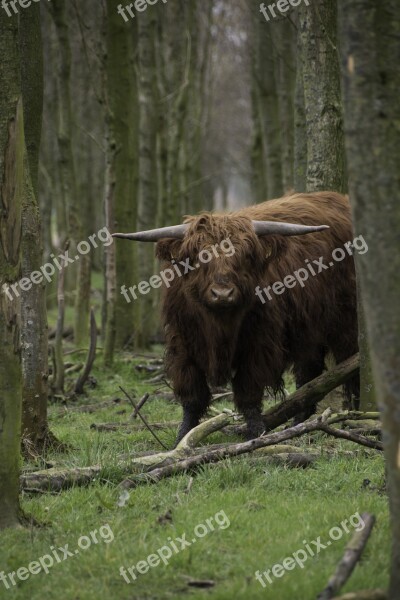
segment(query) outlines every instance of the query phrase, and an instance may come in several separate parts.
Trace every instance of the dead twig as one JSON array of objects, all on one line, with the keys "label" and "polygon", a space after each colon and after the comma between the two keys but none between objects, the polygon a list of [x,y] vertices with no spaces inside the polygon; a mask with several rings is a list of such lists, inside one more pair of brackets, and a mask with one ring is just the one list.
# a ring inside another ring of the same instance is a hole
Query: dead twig
[{"label": "dead twig", "polygon": [[[125,430],[125,433],[130,433],[140,431],[148,428],[143,425],[139,424],[133,425],[131,421],[125,422],[117,423],[119,422],[103,423],[94,423],[90,425],[90,428],[98,431],[111,432],[115,431],[119,431],[121,428]],[[150,423],[151,427],[156,430],[162,430],[175,429],[175,430],[179,427],[180,423],[178,420],[173,422],[160,422]]]},{"label": "dead twig", "polygon": [[333,427],[326,425],[321,426],[321,430],[330,435],[334,437],[352,441],[361,445],[378,450],[383,451],[383,442],[373,440],[364,436],[358,434],[353,431],[349,431],[343,430]]},{"label": "dead twig", "polygon": [[335,597],[334,600],[388,600],[388,597],[386,591],[382,589],[376,589],[374,590],[362,590],[360,591],[347,593],[339,597]]},{"label": "dead twig", "polygon": [[121,387],[123,386],[118,386],[121,390],[126,396],[135,410],[146,427],[152,435],[165,450],[168,450],[167,446],[161,441],[152,429],[146,420],[140,412],[137,407],[135,403],[128,393]]},{"label": "dead twig", "polygon": [[[156,483],[160,480],[178,473],[186,472],[205,464],[211,464],[248,453],[254,453],[253,457],[268,451],[275,454],[289,453],[297,448],[281,445],[284,441],[302,436],[311,432],[320,430],[326,425],[331,425],[343,420],[343,414],[332,415],[332,410],[328,409],[317,418],[284,430],[266,435],[247,442],[205,447],[198,447],[199,442],[211,433],[224,427],[238,417],[232,411],[227,411],[203,422],[188,433],[181,441],[174,450],[142,456],[131,457],[130,455],[119,458],[119,467],[127,477],[121,485],[127,488],[131,488],[146,482]],[[98,464],[91,467],[58,470],[50,469],[28,474],[21,477],[22,488],[36,488],[44,491],[65,489],[74,485],[87,485],[100,474],[102,469]]]},{"label": "dead twig", "polygon": [[[327,409],[324,413],[313,420],[308,421],[278,432],[267,434],[247,442],[230,444],[218,449],[199,453],[195,447],[199,440],[205,437],[205,430],[207,435],[217,427],[220,428],[225,426],[229,423],[228,415],[220,414],[192,429],[181,441],[176,448],[172,451],[134,460],[133,462],[148,465],[148,472],[132,478],[127,478],[121,485],[126,488],[134,487],[145,481],[157,482],[174,474],[188,471],[201,465],[218,462],[227,458],[234,457],[266,447],[279,444],[289,439],[295,438],[314,431],[320,430],[326,425],[336,423],[344,418],[341,414],[332,416],[332,409]],[[229,417],[233,419],[234,415],[230,413]]]},{"label": "dead twig", "polygon": [[375,522],[375,517],[368,513],[362,513],[361,518],[364,525],[361,530],[355,531],[350,541],[346,546],[344,554],[337,567],[335,572],[329,581],[326,587],[319,595],[317,600],[331,600],[335,595],[343,586],[349,578],[361,556],[368,540]]},{"label": "dead twig", "polygon": [[138,403],[134,411],[131,416],[132,419],[136,419],[139,413],[139,412],[148,399],[149,399],[150,395],[149,393],[145,393]]}]

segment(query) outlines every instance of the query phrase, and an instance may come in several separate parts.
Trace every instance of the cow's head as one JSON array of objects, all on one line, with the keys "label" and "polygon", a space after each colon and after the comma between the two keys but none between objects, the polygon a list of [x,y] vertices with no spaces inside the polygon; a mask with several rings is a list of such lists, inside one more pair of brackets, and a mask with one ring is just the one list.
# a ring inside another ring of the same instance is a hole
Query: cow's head
[{"label": "cow's head", "polygon": [[212,311],[232,311],[245,308],[254,302],[255,292],[267,260],[272,259],[278,255],[282,236],[300,235],[320,231],[328,226],[310,226],[270,221],[253,221],[246,217],[232,214],[203,213],[197,216],[188,217],[182,225],[129,234],[114,234],[115,237],[144,242],[157,242],[156,254],[175,275],[171,284],[171,292],[178,287],[189,299]]}]

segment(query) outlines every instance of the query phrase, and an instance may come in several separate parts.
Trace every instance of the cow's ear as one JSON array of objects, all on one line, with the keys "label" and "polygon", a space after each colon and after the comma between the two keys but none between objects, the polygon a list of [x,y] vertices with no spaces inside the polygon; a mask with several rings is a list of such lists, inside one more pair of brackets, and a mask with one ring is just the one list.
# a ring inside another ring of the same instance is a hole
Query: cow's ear
[{"label": "cow's ear", "polygon": [[284,249],[285,243],[283,236],[277,236],[263,236],[259,238],[261,245],[263,249],[263,258],[269,260],[273,260],[278,258]]},{"label": "cow's ear", "polygon": [[169,262],[174,258],[178,257],[182,243],[182,240],[170,239],[162,239],[157,242],[156,249],[156,256],[159,260]]}]

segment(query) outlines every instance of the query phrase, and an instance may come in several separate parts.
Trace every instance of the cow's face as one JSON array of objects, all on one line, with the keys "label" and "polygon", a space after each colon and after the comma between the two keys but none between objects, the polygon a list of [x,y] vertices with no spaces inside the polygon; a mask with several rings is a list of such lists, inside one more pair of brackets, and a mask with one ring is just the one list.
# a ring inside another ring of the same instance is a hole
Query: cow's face
[{"label": "cow's face", "polygon": [[143,242],[157,242],[156,256],[166,263],[162,278],[169,289],[169,293],[181,298],[183,295],[196,304],[209,310],[230,313],[248,308],[255,303],[255,289],[259,284],[268,260],[273,268],[276,259],[284,247],[286,236],[302,235],[316,232],[329,228],[325,225],[307,225],[273,221],[265,221],[251,220],[244,215],[203,213],[198,216],[188,217],[184,224],[128,234],[116,233],[112,237],[128,239]]},{"label": "cow's face", "polygon": [[207,213],[194,217],[189,217],[186,222],[189,226],[182,241],[169,239],[159,241],[157,247],[157,256],[166,262],[168,268],[178,267],[185,274],[175,277],[171,285],[170,294],[179,288],[189,300],[201,305],[208,310],[222,312],[231,312],[245,309],[253,304],[255,297],[255,289],[260,280],[260,276],[266,262],[266,254],[272,255],[271,244],[268,244],[265,238],[259,238],[255,232],[251,220],[247,218],[228,215],[215,215]]}]

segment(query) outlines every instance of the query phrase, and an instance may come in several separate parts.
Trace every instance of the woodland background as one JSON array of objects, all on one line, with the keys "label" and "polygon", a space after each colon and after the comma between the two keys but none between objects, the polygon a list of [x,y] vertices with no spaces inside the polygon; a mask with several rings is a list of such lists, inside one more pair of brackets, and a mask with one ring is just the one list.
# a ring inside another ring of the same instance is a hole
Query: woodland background
[{"label": "woodland background", "polygon": [[[381,407],[390,502],[392,545],[390,599],[400,598],[400,474],[398,469],[400,380],[399,255],[400,198],[399,161],[400,8],[395,0],[315,0],[267,23],[254,0],[172,0],[154,5],[127,22],[117,13],[117,0],[42,0],[10,17],[0,7],[0,287],[25,277],[68,247],[72,256],[78,243],[106,226],[110,232],[129,232],[180,223],[184,215],[211,209],[228,209],[273,198],[290,191],[334,190],[350,194],[356,234],[363,234],[370,248],[367,256],[357,258],[360,293],[361,369],[366,382],[374,380],[374,399],[362,397],[362,410]],[[47,500],[30,496],[19,501],[20,433],[26,471],[46,466],[87,467],[97,460],[118,470],[116,457],[121,448],[121,433],[107,443],[85,418],[69,415],[63,426],[58,420],[60,407],[114,395],[126,380],[137,394],[148,391],[145,382],[127,364],[140,365],[140,353],[159,361],[162,339],[159,322],[159,296],[156,291],[128,304],[119,290],[149,278],[158,269],[152,245],[119,241],[90,252],[48,285],[35,285],[10,304],[0,292],[0,419],[5,428],[0,429],[0,529],[21,522],[21,506],[42,521]],[[359,496],[350,491],[381,475],[382,464],[363,455],[345,483],[341,478],[348,465],[343,457],[330,477],[338,478],[339,505],[352,495],[347,517],[358,508]],[[379,530],[374,566],[367,565],[369,588],[388,584],[387,530]],[[242,477],[243,492],[261,476],[260,470],[246,476],[245,461],[209,482],[217,502],[219,489]],[[70,377],[84,368],[78,354],[92,346],[98,334],[92,381],[86,373],[85,399]],[[306,507],[322,484],[318,476],[298,483]],[[90,497],[75,489],[65,495],[67,514]],[[230,589],[214,597],[223,598],[244,593],[244,579],[234,579]],[[157,401],[150,412],[156,420],[176,413]],[[137,432],[123,439],[141,451],[150,448]],[[65,583],[69,598],[78,598],[73,567]],[[277,500],[291,489],[276,471]],[[327,509],[319,495],[316,507],[321,531]],[[372,497],[365,503],[386,512],[382,498]],[[153,504],[150,495],[141,499],[150,519]],[[298,587],[283,588],[281,598],[296,596]],[[19,532],[12,539],[22,553],[24,536]],[[256,540],[242,554],[253,560]],[[311,581],[310,599],[322,581]],[[99,586],[90,579],[91,594],[99,593]],[[48,593],[35,582],[34,594]],[[52,517],[56,519],[60,508],[53,502]],[[115,406],[103,415],[115,419]],[[103,498],[97,509],[110,510]],[[227,495],[227,503],[245,502]],[[60,521],[58,535],[69,528]],[[39,544],[51,543],[44,533]],[[105,590],[114,579],[101,582]],[[82,513],[81,525],[91,519]],[[274,517],[283,526],[283,514]],[[98,571],[99,563],[87,567]],[[163,489],[169,499],[171,488]]]}]

